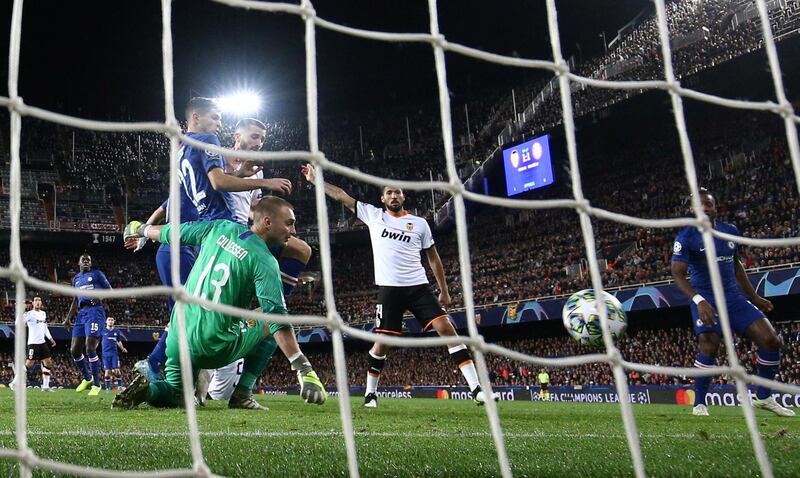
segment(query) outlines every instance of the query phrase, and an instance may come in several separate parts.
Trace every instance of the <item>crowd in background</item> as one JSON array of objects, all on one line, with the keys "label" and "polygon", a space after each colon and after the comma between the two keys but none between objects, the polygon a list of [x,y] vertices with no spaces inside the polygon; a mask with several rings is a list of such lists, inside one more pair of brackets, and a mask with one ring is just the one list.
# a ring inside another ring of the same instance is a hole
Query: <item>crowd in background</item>
[{"label": "crowd in background", "polygon": [[[769,116],[746,117],[718,111],[707,111],[687,117],[693,133],[693,147],[700,182],[718,198],[718,219],[735,224],[746,238],[795,237],[798,233],[798,197],[793,170],[779,123]],[[589,286],[583,239],[574,211],[567,209],[535,210],[503,210],[487,206],[470,220],[468,227],[475,301],[478,306],[567,294]],[[586,137],[581,158],[584,194],[594,207],[638,217],[665,218],[689,215],[686,186],[678,144],[656,124],[609,151],[605,138]],[[619,222],[592,220],[604,283],[608,288],[656,282],[670,278],[671,245],[678,230],[633,227]],[[376,289],[372,284],[372,255],[369,244],[365,240],[358,246],[334,245],[332,252],[333,287],[338,311],[349,322],[366,322],[372,320]],[[96,267],[105,272],[113,288],[159,284],[154,265],[154,244],[134,254],[117,247],[95,247],[90,250]],[[57,247],[30,242],[23,250],[23,260],[30,273],[41,279],[67,281],[77,272],[76,262],[84,248],[64,245]],[[107,300],[108,312],[125,325],[161,326],[167,321],[166,301],[161,297]],[[451,230],[434,233],[455,309],[463,305],[455,232]],[[800,262],[800,247],[770,248],[741,247],[739,254],[745,268],[785,265]],[[324,289],[319,280],[302,284],[289,299],[290,310],[299,314],[324,315]],[[70,298],[45,295],[45,304],[52,316],[64,317]],[[565,179],[550,187],[549,197],[570,197],[570,184]],[[315,208],[310,204],[296,209],[301,222]],[[13,308],[6,307],[0,320],[9,321],[13,316]],[[309,270],[318,270],[319,253],[316,249]],[[0,279],[0,283],[13,298],[13,285]],[[296,196],[312,196],[312,190],[299,188]],[[0,248],[0,260],[7,260],[7,251]],[[417,194],[408,192],[412,203]]]},{"label": "crowd in background", "polygon": [[[22,160],[30,169],[55,170],[59,173],[58,189],[61,200],[68,204],[59,211],[65,222],[86,219],[81,210],[68,206],[90,202],[106,203],[107,187],[125,192],[129,211],[144,212],[153,210],[166,196],[169,164],[167,137],[153,133],[105,133],[70,129],[37,120],[26,121],[22,141]],[[446,179],[438,111],[433,104],[409,106],[403,111],[365,113],[354,116],[319,117],[320,148],[330,160],[378,176],[410,180]],[[743,14],[753,7],[752,2],[733,0],[675,0],[665,2],[676,76],[680,79],[763,47],[759,21]],[[549,79],[528,79],[516,87],[515,102],[503,91],[483,91],[475,98],[464,99],[472,117],[470,129],[459,111],[465,105],[453,105],[456,166],[462,180],[497,147],[497,134],[512,122],[516,134],[503,137],[506,142],[522,134],[540,133],[561,122],[560,99],[556,83]],[[582,76],[615,80],[662,79],[663,66],[654,11],[646,10],[642,15],[620,30],[618,38],[611,40],[605,55],[571,61],[571,70]],[[307,124],[304,120],[273,120],[268,123],[265,151],[308,150]],[[577,117],[603,109],[642,91],[589,88],[575,88],[573,102]],[[800,8],[796,2],[770,4],[770,20],[777,39],[784,40],[800,31]],[[417,214],[430,217],[435,206],[444,199],[444,195],[418,194],[411,205]],[[329,175],[359,197],[376,197],[375,188],[335,175]],[[293,180],[297,190],[303,190],[296,163],[277,164],[272,172]],[[519,123],[514,117],[513,102],[523,109],[537,98],[543,99],[534,111]],[[300,209],[313,211],[313,195],[299,193],[291,198]],[[334,215],[334,227],[352,227],[354,221],[342,212]],[[219,134],[223,146],[232,146],[232,125],[227,124]],[[96,212],[97,222],[114,223],[110,209]],[[7,137],[0,140],[0,155],[7,156]]]},{"label": "crowd in background", "polygon": [[[166,197],[169,164],[167,139],[158,133],[88,133],[30,119],[23,128],[23,228],[38,228],[47,223],[31,220],[37,208],[36,177],[56,182],[59,200],[55,211],[62,220],[114,224],[109,190],[121,192],[129,217],[143,219]],[[688,117],[699,181],[719,198],[719,219],[735,223],[747,238],[798,236],[798,192],[781,125],[773,117],[704,110]],[[468,224],[475,303],[480,306],[570,293],[589,286],[582,235],[573,210],[501,210],[486,206]],[[582,135],[579,154],[584,193],[593,206],[637,217],[664,218],[688,215],[686,183],[678,140],[659,123],[621,141]],[[409,107],[407,111],[320,119],[320,147],[328,159],[369,174],[407,180],[447,179],[437,110]],[[667,3],[672,39],[686,44],[673,50],[677,76],[683,77],[762,47],[759,22],[730,23],[743,2],[679,0]],[[592,219],[604,284],[609,288],[668,280],[672,241],[678,230],[642,228]],[[572,65],[580,75],[618,80],[660,78],[663,67],[654,17],[647,15],[628,28],[606,55]],[[496,146],[496,134],[507,126],[513,108],[505,94],[493,93],[468,103],[473,124],[469,132],[460,115],[454,114],[456,168],[462,181]],[[351,324],[373,320],[376,289],[372,284],[372,254],[366,245],[333,247],[333,284],[338,312]],[[90,250],[96,267],[104,271],[114,288],[159,284],[154,265],[155,246],[133,254],[119,248],[95,247]],[[396,361],[419,363],[423,366],[387,369],[383,384],[422,384],[426,379],[453,384],[459,377],[441,350],[396,350]],[[67,283],[76,272],[82,247],[29,243],[22,249],[23,261],[29,274],[40,279]],[[690,359],[692,343],[687,331],[674,330],[640,334],[620,342],[626,355],[648,363]],[[549,79],[519,85],[517,98],[523,106],[542,96],[534,115],[516,126],[516,133],[540,132],[561,122],[559,91],[548,88]],[[106,309],[120,325],[161,327],[169,321],[163,296],[105,300]],[[278,161],[268,169],[271,176],[291,178],[300,231],[316,229],[314,191],[300,178],[298,163]],[[304,121],[269,121],[265,151],[308,150],[308,132]],[[455,232],[435,234],[455,309],[463,305]],[[739,255],[746,268],[783,265],[800,262],[799,247],[763,249],[743,246]],[[639,92],[578,88],[572,93],[577,117],[602,109]],[[323,286],[317,281],[301,284],[289,300],[289,309],[296,314],[325,314]],[[611,378],[605,365],[551,371],[554,383],[572,384],[603,383]],[[538,355],[586,353],[566,338],[519,341],[513,345]],[[527,384],[534,375],[529,368],[493,357],[489,360],[497,383]],[[429,219],[447,197],[439,193],[408,191],[408,209]],[[379,189],[329,172],[325,177],[359,199],[377,204]],[[73,298],[32,291],[43,295],[50,322],[61,323]],[[338,206],[328,207],[334,231],[360,227],[352,214]],[[13,321],[14,284],[2,278],[0,288],[7,296],[0,309],[0,323]],[[798,381],[796,339],[789,350],[783,380]],[[8,176],[3,174],[0,198],[0,227],[8,227]],[[572,197],[566,171],[555,171],[561,179],[546,197]],[[266,384],[293,383],[291,372],[271,365]],[[797,20],[796,3],[789,2],[790,15],[772,17],[776,32]],[[353,384],[362,381],[362,356],[348,357]],[[665,377],[630,376],[632,383],[673,383]],[[227,123],[219,134],[223,146],[232,146],[234,129]],[[7,248],[0,248],[0,265],[9,263]],[[0,155],[7,159],[7,138],[0,140]],[[699,40],[689,38],[705,27],[709,33]],[[316,360],[330,366],[330,354],[320,354]],[[67,383],[76,377],[64,372],[62,380]],[[318,268],[317,249],[310,268]],[[57,368],[64,371],[64,362],[58,357]],[[797,334],[797,324],[784,332]],[[650,347],[659,340],[668,347]],[[742,358],[752,358],[741,347]]]},{"label": "crowd in background", "polygon": [[[379,383],[383,386],[423,386],[427,385],[450,386],[463,385],[463,377],[443,347],[391,349]],[[691,330],[682,328],[655,330],[641,330],[632,335],[621,338],[617,345],[626,361],[663,366],[692,367],[695,359],[696,341]],[[568,336],[545,338],[531,338],[501,341],[496,344],[518,352],[538,357],[553,358],[597,353],[598,349],[581,345]],[[538,385],[536,376],[543,367],[512,360],[500,355],[486,354],[487,366],[492,383],[501,386],[521,386]],[[597,386],[614,384],[610,367],[606,364],[592,364],[548,369],[552,386]],[[800,322],[776,324],[776,330],[785,339],[780,372],[776,379],[782,383],[800,384]],[[279,351],[257,382],[258,387],[288,388],[297,386],[296,375]],[[80,375],[67,353],[56,353],[52,373],[52,385],[63,387],[74,386],[81,381]],[[353,386],[364,386],[367,363],[367,351],[351,347],[346,353],[348,383]],[[684,385],[693,382],[691,377],[644,373],[628,370],[627,374],[630,385]],[[330,386],[336,383],[332,352],[327,351],[305,352],[323,382]],[[749,373],[756,373],[756,348],[749,340],[737,339],[736,346],[738,358]],[[0,383],[6,383],[14,377],[11,367],[13,353],[9,350],[0,351]],[[132,364],[145,356],[135,353],[120,355],[124,382],[128,383],[132,376]],[[732,383],[729,376],[717,376],[713,382],[719,384]],[[39,372],[31,372],[29,379],[32,385],[39,384]],[[727,362],[721,358],[717,365],[723,365]]]}]

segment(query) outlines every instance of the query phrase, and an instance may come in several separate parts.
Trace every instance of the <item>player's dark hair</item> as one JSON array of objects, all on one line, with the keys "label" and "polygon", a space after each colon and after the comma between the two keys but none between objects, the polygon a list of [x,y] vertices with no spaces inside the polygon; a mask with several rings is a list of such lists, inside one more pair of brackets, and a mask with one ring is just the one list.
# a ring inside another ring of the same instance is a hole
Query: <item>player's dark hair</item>
[{"label": "player's dark hair", "polygon": [[32,300],[34,300],[38,298],[41,300],[42,300],[42,297],[40,295],[36,295],[34,296],[33,296]]},{"label": "player's dark hair", "polygon": [[381,193],[382,195],[385,194],[387,188],[391,188],[399,190],[400,192],[404,194],[404,190],[402,188],[386,185],[385,184],[382,188]]},{"label": "player's dark hair", "polygon": [[236,131],[250,127],[256,127],[263,130],[267,129],[266,125],[261,121],[257,119],[253,118],[243,118],[237,122],[236,127]]},{"label": "player's dark hair", "polygon": [[214,99],[203,97],[193,97],[188,102],[185,109],[185,115],[187,122],[193,113],[203,114],[212,110],[219,110],[220,108]]},{"label": "player's dark hair", "polygon": [[272,217],[274,215],[283,207],[287,207],[293,210],[293,206],[288,201],[276,196],[265,196],[259,201],[253,204],[251,207],[253,214],[254,222],[258,222],[262,218],[266,216]]},{"label": "player's dark hair", "polygon": [[[704,187],[700,187],[698,190],[699,195],[702,196],[706,195],[709,196],[713,197],[713,195],[708,189]],[[691,206],[692,195],[690,194],[684,198],[684,206],[688,208],[692,207]]]}]

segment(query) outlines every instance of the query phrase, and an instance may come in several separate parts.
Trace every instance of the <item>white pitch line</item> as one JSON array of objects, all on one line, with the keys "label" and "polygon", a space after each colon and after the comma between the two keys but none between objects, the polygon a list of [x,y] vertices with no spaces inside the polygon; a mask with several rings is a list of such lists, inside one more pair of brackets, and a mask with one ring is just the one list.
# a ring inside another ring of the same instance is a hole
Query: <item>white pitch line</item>
[{"label": "white pitch line", "polygon": [[[29,431],[28,436],[89,437],[124,437],[165,438],[188,437],[188,432],[135,431],[75,430],[73,431]],[[339,431],[321,431],[317,432],[297,431],[212,431],[199,433],[203,437],[261,438],[308,437],[340,437],[344,435]],[[468,433],[458,432],[355,432],[356,436],[386,438],[438,438],[491,437],[489,432],[472,432]],[[507,438],[518,439],[543,438],[581,438],[604,439],[624,439],[625,435],[621,433],[616,434],[555,432],[528,432],[524,433],[506,433]],[[686,439],[697,438],[698,434],[684,433],[675,433],[671,434],[640,434],[641,438],[657,439],[661,438],[678,439]],[[710,433],[710,438],[731,440],[748,438],[746,434],[735,435]],[[0,430],[0,436],[14,436],[15,432],[11,430]]]}]

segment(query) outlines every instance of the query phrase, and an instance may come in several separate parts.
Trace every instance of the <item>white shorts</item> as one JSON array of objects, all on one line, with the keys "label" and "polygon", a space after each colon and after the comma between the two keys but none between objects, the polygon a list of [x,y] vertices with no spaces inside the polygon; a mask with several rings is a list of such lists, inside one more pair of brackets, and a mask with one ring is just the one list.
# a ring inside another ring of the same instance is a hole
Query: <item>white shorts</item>
[{"label": "white shorts", "polygon": [[231,396],[241,376],[243,369],[243,365],[244,359],[240,359],[228,365],[214,370],[210,370],[211,376],[208,392],[208,396],[214,400],[228,400]]}]

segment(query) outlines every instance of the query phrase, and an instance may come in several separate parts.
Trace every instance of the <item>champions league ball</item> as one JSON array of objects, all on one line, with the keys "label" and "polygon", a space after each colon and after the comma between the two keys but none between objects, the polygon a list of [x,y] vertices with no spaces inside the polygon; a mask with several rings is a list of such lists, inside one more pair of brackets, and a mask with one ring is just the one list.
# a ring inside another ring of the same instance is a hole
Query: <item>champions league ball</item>
[{"label": "champions league ball", "polygon": [[[602,346],[603,342],[601,324],[599,312],[599,303],[595,295],[594,289],[585,289],[571,295],[563,307],[562,314],[563,323],[569,334],[576,340],[582,344],[593,346]],[[626,316],[621,303],[612,295],[603,290],[603,298],[606,307],[609,330],[615,340],[623,335],[627,326]]]}]

